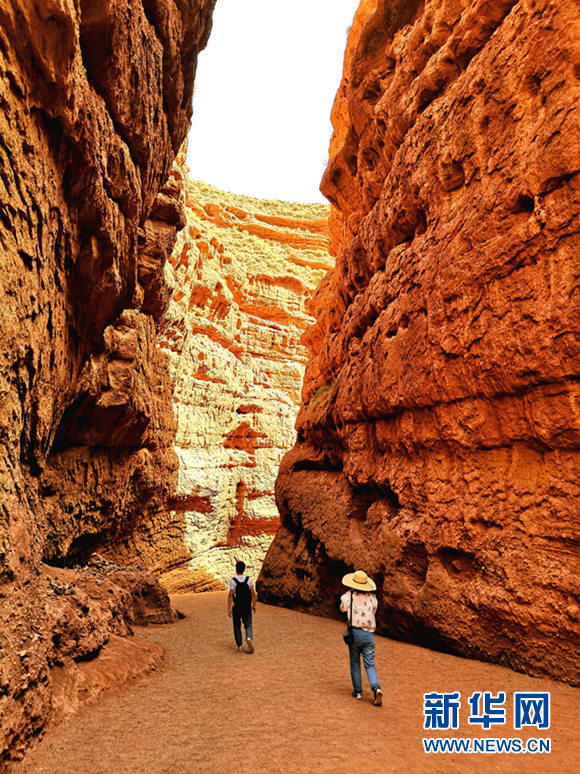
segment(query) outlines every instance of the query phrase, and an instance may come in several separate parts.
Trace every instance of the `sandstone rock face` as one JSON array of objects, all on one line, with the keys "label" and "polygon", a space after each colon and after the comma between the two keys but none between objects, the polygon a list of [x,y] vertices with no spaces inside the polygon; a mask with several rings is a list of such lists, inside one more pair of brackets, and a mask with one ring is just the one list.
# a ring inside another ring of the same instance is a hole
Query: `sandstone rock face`
[{"label": "sandstone rock face", "polygon": [[256,575],[279,523],[274,497],[274,483],[282,456],[295,443],[295,425],[307,351],[300,338],[312,320],[308,307],[315,288],[333,263],[328,253],[328,206],[265,201],[221,192],[201,183],[193,182],[181,174],[186,200],[187,224],[167,265],[167,281],[174,291],[159,334],[162,347],[169,355],[177,422],[176,449],[179,460],[179,479],[172,520],[164,531],[168,549],[164,553],[160,581],[171,590],[219,588],[231,576],[234,560],[243,558],[250,572]]},{"label": "sandstone rock face", "polygon": [[315,299],[317,324],[309,334],[312,352],[298,424],[298,443],[283,461],[275,490],[283,524],[265,559],[258,594],[273,601],[335,616],[341,573],[360,566],[376,578],[380,599],[379,632],[577,683],[578,570],[577,531],[579,419],[577,406],[578,238],[578,111],[573,62],[578,61],[578,7],[548,0],[472,2],[370,0],[361,4],[348,41],[344,75],[333,112],[335,131],[322,189],[334,205],[330,223],[338,265]]},{"label": "sandstone rock face", "polygon": [[[3,743],[10,757],[16,757],[26,749],[28,737],[39,735],[45,725],[47,710],[42,706],[45,700],[50,699],[50,718],[60,718],[76,710],[81,703],[95,699],[107,688],[116,687],[122,680],[153,668],[160,662],[163,652],[138,639],[122,645],[118,639],[133,634],[135,625],[173,622],[178,615],[170,608],[168,596],[152,573],[123,569],[94,554],[87,565],[70,569],[41,565],[33,582],[23,584],[18,594],[8,599],[11,606],[9,624],[3,631],[2,685],[5,692],[2,722]],[[18,700],[19,713],[10,705],[16,702],[12,695],[19,689],[25,692]],[[19,676],[14,675],[13,659],[21,665]],[[17,652],[13,652],[14,637],[21,634]],[[122,659],[132,657],[132,664],[123,666]]]},{"label": "sandstone rock face", "polygon": [[[52,665],[97,653],[112,633],[124,635],[134,614],[134,596],[115,607],[117,582],[107,578],[111,604],[100,608],[76,594],[62,594],[56,613],[46,579],[46,566],[85,565],[95,549],[104,548],[112,555],[129,540],[148,511],[155,512],[176,479],[177,460],[172,448],[175,430],[166,358],[156,346],[157,325],[170,297],[161,270],[183,220],[174,185],[165,181],[189,125],[193,77],[197,53],[207,39],[214,0],[175,3],[171,0],[53,0],[41,3],[0,0],[1,47],[0,212],[0,333],[3,344],[0,356],[0,590],[1,722],[0,757],[20,754],[30,733],[38,734],[51,712]],[[63,631],[75,619],[74,634],[65,650],[50,638],[56,618]],[[166,596],[154,604],[168,610]]]}]

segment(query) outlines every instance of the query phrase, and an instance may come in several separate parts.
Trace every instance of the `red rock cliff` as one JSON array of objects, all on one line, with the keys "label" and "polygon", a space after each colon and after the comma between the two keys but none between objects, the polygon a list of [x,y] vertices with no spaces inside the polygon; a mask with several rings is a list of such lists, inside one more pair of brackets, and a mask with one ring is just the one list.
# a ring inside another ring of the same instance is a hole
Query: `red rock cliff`
[{"label": "red rock cliff", "polygon": [[361,4],[349,36],[344,74],[333,112],[335,131],[322,189],[334,206],[330,222],[338,265],[316,298],[318,322],[310,334],[312,350],[298,422],[298,442],[282,463],[275,492],[283,523],[267,556],[259,583],[261,597],[333,616],[342,572],[361,566],[377,579],[381,605],[380,632],[569,681],[579,681],[575,641],[579,612],[576,583],[579,424],[577,406],[578,347],[573,335],[577,325],[578,181],[579,145],[576,78],[578,9],[572,4],[542,0],[435,1],[370,0]]},{"label": "red rock cliff", "polygon": [[251,574],[256,575],[279,523],[274,497],[274,484],[282,456],[296,442],[294,429],[308,350],[300,341],[304,330],[314,321],[308,309],[315,288],[333,264],[328,252],[328,206],[262,200],[219,191],[203,183],[191,181],[182,173],[186,204],[187,226],[181,233],[165,270],[173,294],[161,327],[160,345],[169,356],[178,426],[175,443],[179,461],[178,487],[168,524],[154,542],[167,544],[157,566],[164,586],[172,590],[219,588],[231,577],[235,560],[244,559]]},{"label": "red rock cliff", "polygon": [[[162,279],[163,264],[184,221],[172,184],[165,184],[173,159],[188,130],[196,55],[207,39],[214,0],[53,0],[41,3],[1,0],[1,26],[0,235],[0,332],[3,344],[0,359],[1,448],[0,453],[0,629],[2,734],[0,756],[20,754],[30,734],[38,734],[51,713],[55,665],[69,665],[98,653],[112,634],[126,634],[135,620],[143,620],[126,588],[144,592],[145,576],[101,573],[101,594],[94,594],[94,571],[55,578],[56,566],[84,565],[95,549],[106,548],[113,556],[176,481],[177,462],[172,446],[175,431],[166,358],[156,346],[156,325],[170,298]],[[148,597],[153,608],[160,593],[158,586]]]}]

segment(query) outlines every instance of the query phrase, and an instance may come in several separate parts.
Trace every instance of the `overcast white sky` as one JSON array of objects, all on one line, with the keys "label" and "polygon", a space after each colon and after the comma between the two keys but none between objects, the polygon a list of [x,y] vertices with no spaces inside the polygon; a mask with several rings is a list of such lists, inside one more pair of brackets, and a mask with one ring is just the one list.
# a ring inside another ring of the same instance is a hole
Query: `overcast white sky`
[{"label": "overcast white sky", "polygon": [[207,47],[199,56],[193,104],[193,122],[189,137],[188,161],[191,178],[203,180],[221,189],[252,196],[306,202],[325,201],[318,189],[326,164],[331,133],[330,110],[340,82],[347,31],[358,5],[358,0],[217,0],[212,30]]}]

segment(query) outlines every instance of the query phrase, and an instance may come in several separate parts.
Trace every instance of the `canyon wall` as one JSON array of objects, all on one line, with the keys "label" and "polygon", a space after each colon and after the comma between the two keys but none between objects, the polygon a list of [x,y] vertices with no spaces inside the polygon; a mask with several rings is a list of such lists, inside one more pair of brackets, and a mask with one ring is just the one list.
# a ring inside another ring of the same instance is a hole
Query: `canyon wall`
[{"label": "canyon wall", "polygon": [[231,576],[236,559],[245,560],[249,573],[256,575],[280,521],[274,501],[274,483],[282,456],[295,443],[295,426],[307,353],[300,336],[313,321],[308,308],[315,288],[333,264],[328,253],[328,206],[266,201],[222,192],[205,184],[191,181],[178,166],[173,173],[185,192],[187,223],[167,264],[166,276],[173,293],[160,330],[160,345],[169,358],[177,423],[176,450],[179,461],[178,485],[169,520],[156,539],[168,545],[154,566],[164,587],[174,590],[221,588]]},{"label": "canyon wall", "polygon": [[[0,332],[3,344],[0,356],[0,714],[1,718],[0,759],[18,756],[55,710],[56,685],[74,684],[80,664],[92,659],[116,636],[129,633],[133,623],[172,619],[167,596],[148,572],[128,571],[94,556],[94,551],[122,546],[176,486],[178,465],[173,446],[175,431],[167,359],[157,346],[157,328],[170,296],[163,282],[163,265],[185,221],[174,182],[166,182],[174,159],[189,127],[196,56],[207,40],[214,0],[53,0],[41,3],[0,0],[1,129],[0,134]],[[74,677],[57,679],[58,669]]]},{"label": "canyon wall", "polygon": [[322,189],[333,205],[330,224],[337,265],[314,299],[318,322],[308,334],[311,349],[295,447],[283,460],[275,491],[282,524],[264,562],[258,589],[261,599],[335,616],[342,572],[361,567],[377,580],[379,599],[378,632],[527,671],[578,683],[578,518],[580,426],[578,412],[578,115],[578,6],[549,0],[362,0],[349,35],[343,79],[333,109],[334,135]]}]

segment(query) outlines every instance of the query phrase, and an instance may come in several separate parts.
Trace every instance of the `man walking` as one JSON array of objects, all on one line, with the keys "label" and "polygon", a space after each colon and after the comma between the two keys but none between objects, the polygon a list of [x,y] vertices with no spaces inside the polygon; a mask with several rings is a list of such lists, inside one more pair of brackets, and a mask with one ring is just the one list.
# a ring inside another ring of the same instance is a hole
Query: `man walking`
[{"label": "man walking", "polygon": [[232,617],[235,641],[237,650],[242,651],[242,643],[241,622],[244,626],[246,639],[247,653],[254,653],[252,622],[252,612],[256,612],[256,605],[257,597],[253,581],[249,576],[244,575],[246,565],[243,561],[236,561],[236,575],[230,580],[228,600],[228,616]]}]

